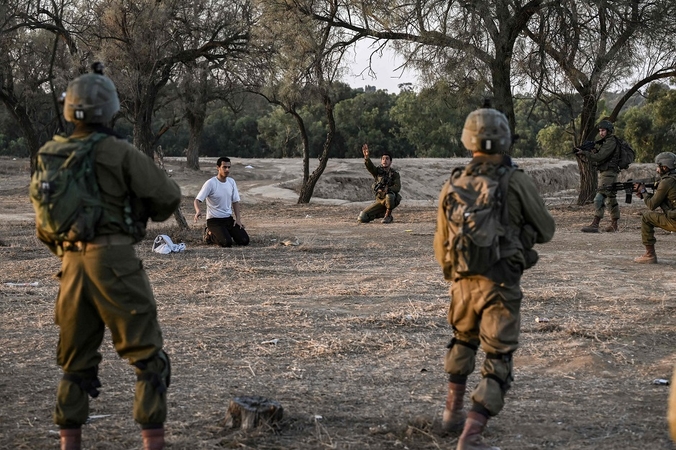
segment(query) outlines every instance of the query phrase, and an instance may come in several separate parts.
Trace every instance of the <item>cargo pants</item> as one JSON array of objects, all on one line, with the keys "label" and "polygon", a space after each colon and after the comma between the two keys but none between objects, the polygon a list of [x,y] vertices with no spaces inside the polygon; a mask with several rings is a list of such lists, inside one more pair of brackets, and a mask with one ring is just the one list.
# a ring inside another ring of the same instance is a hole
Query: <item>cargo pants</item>
[{"label": "cargo pants", "polygon": [[377,195],[375,202],[370,205],[361,212],[359,216],[359,220],[364,223],[372,221],[378,218],[383,218],[387,209],[394,210],[400,203],[402,198],[399,193],[391,192],[381,197]]},{"label": "cargo pants", "polygon": [[504,396],[510,387],[513,380],[512,354],[517,349],[520,330],[520,309],[522,298],[520,286],[507,287],[501,286],[483,277],[470,277],[454,281],[450,287],[451,302],[448,313],[448,320],[454,331],[454,337],[449,346],[445,359],[445,370],[450,376],[450,382],[465,384],[468,376],[475,370],[476,351],[480,345],[487,355],[481,370],[482,378],[470,397],[474,403],[482,406],[491,417],[497,415],[504,406]]},{"label": "cargo pants", "polygon": [[[596,195],[594,199],[595,212],[595,216],[602,220],[606,208],[608,209],[611,219],[620,219],[620,211],[618,202],[616,196],[616,192],[604,190],[599,190]],[[619,173],[610,170],[598,172],[598,187],[599,189],[603,186],[612,184],[617,182]]]},{"label": "cargo pants", "polygon": [[[662,213],[654,211],[648,211],[643,213],[642,217],[641,232],[642,241],[643,245],[655,245],[656,241],[655,234],[655,227],[661,228],[667,231],[676,232],[676,219],[673,219]],[[671,214],[674,214],[674,211],[670,211]]]},{"label": "cargo pants", "polygon": [[99,349],[103,339],[106,325],[110,330],[114,347],[119,356],[136,365],[135,370],[138,377],[134,402],[134,419],[144,428],[155,428],[166,421],[166,387],[157,382],[159,374],[169,370],[168,359],[159,357],[163,343],[161,331],[158,323],[156,306],[149,280],[132,245],[117,245],[89,247],[85,244],[80,250],[64,252],[60,274],[60,287],[55,310],[55,322],[60,327],[57,351],[57,363],[63,368],[64,376],[58,385],[54,422],[64,428],[76,428],[85,423],[89,413],[89,395],[96,396],[100,385],[97,375],[99,364],[102,358]]}]

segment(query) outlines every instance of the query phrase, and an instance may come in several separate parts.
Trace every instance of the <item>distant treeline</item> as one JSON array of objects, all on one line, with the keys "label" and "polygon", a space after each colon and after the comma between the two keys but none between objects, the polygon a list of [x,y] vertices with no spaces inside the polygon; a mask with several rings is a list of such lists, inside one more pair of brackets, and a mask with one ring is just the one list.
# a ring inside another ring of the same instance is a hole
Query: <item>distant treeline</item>
[{"label": "distant treeline", "polygon": [[[330,156],[336,158],[360,157],[362,143],[368,143],[375,155],[386,148],[398,158],[466,156],[460,137],[466,115],[481,104],[482,99],[471,94],[454,91],[441,82],[417,93],[404,84],[398,94],[372,89],[355,89],[343,83],[334,83],[336,134]],[[302,147],[298,128],[293,118],[280,107],[272,105],[258,95],[244,92],[235,95],[226,102],[213,102],[207,115],[200,145],[200,155],[267,158],[302,157]],[[660,151],[674,151],[676,140],[676,93],[665,84],[653,83],[644,97],[635,96],[616,123],[616,131],[635,145],[639,162],[649,162]],[[516,157],[568,156],[573,145],[573,137],[569,131],[576,118],[566,116],[567,107],[558,107],[555,99],[548,103],[515,96],[516,139],[512,153]],[[0,109],[0,155],[29,157],[29,151],[19,129],[3,105]],[[306,124],[311,146],[311,157],[317,157],[321,152],[327,129],[325,114],[320,104],[301,107],[300,112]],[[185,120],[180,122],[160,137],[159,143],[167,156],[184,156],[190,136]],[[122,119],[114,123],[117,131],[131,140],[132,126]],[[601,111],[616,100],[611,93],[599,103]]]}]

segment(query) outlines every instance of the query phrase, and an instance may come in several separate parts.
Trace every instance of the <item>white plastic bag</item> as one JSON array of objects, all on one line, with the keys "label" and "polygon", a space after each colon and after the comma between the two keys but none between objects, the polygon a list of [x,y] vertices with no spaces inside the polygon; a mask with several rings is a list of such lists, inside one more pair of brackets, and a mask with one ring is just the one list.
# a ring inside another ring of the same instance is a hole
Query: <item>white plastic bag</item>
[{"label": "white plastic bag", "polygon": [[155,239],[153,244],[152,251],[157,253],[164,254],[168,254],[174,252],[180,252],[184,251],[186,247],[185,243],[174,244],[171,239],[166,235],[158,235]]}]

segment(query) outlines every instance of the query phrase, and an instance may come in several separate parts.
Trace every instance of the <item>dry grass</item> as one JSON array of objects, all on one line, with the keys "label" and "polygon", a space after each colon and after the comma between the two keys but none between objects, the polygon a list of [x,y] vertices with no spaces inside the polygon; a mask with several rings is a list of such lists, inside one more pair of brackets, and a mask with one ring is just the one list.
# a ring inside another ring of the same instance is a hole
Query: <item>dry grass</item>
[{"label": "dry grass", "polygon": [[[431,207],[400,208],[393,225],[355,223],[358,206],[303,206],[264,202],[243,206],[252,242],[249,247],[226,249],[202,246],[200,227],[183,232],[157,224],[137,248],[153,284],[166,343],[174,367],[167,435],[169,449],[453,449],[457,439],[435,433],[445,398],[444,351],[451,334],[445,319],[449,289],[434,261],[431,249],[435,212]],[[676,235],[658,234],[659,266],[637,266],[630,261],[641,252],[638,230],[640,206],[623,207],[623,228],[620,234],[583,235],[577,230],[589,220],[589,209],[570,206],[553,207],[558,227],[554,242],[540,247],[541,262],[525,275],[521,347],[515,356],[515,382],[502,413],[491,422],[486,437],[503,449],[671,449],[664,420],[668,387],[651,385],[654,378],[668,378],[674,364]],[[59,286],[53,277],[60,265],[35,238],[29,222],[0,223],[0,313],[0,449],[58,448],[51,412],[60,372],[53,359],[59,329],[53,324],[53,304]],[[101,415],[84,428],[84,449],[140,449],[140,434],[131,417],[134,377],[132,369],[115,355],[108,335],[102,348],[102,395],[91,403],[91,415]],[[261,395],[280,401],[286,413],[280,428],[247,433],[225,429],[223,423],[229,400],[237,395]],[[150,252],[152,238],[161,232],[188,244],[185,254],[161,255]],[[37,287],[9,287],[6,282],[39,282]],[[18,201],[13,193],[0,195],[0,204]],[[298,246],[284,246],[280,242],[298,238]],[[469,379],[472,386],[480,379],[477,372]],[[184,201],[184,212],[188,215],[190,201]]]}]

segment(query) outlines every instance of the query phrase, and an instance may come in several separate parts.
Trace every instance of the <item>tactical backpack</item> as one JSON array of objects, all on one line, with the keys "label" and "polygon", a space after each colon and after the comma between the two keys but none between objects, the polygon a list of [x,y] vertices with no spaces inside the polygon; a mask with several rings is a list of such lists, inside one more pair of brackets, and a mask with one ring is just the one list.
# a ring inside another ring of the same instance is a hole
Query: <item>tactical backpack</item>
[{"label": "tactical backpack", "polygon": [[32,176],[29,191],[36,216],[36,225],[43,235],[57,246],[64,242],[91,241],[95,236],[97,224],[102,215],[103,209],[95,169],[95,154],[93,150],[97,143],[108,136],[106,134],[96,133],[83,140],[71,139],[56,143],[52,142],[42,147],[37,154],[36,169]]},{"label": "tactical backpack", "polygon": [[619,169],[623,170],[628,168],[630,164],[634,162],[635,158],[635,152],[627,141],[616,136],[618,149],[619,153],[618,161],[618,165]]},{"label": "tactical backpack", "polygon": [[505,204],[508,182],[516,168],[503,165],[484,163],[454,169],[450,179],[449,190],[444,203],[449,229],[448,255],[455,274],[460,276],[483,275],[501,259],[500,242],[507,234],[508,220],[508,212]]}]

